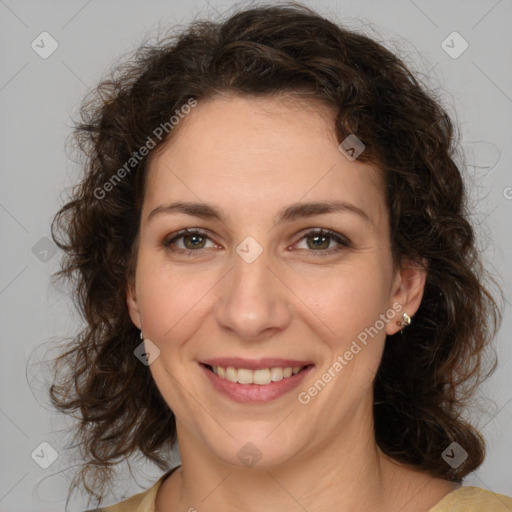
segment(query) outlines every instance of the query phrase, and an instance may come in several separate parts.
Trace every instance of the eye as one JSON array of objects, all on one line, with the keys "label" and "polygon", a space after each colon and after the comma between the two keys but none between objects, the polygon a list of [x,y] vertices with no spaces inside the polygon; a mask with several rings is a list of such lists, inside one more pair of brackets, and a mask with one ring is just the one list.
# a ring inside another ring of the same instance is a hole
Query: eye
[{"label": "eye", "polygon": [[[311,254],[316,252],[315,256],[328,255],[352,246],[351,242],[345,237],[335,232],[321,228],[315,228],[304,233],[299,242],[295,244],[294,248],[306,251]],[[205,249],[219,248],[219,246],[212,241],[206,232],[195,228],[190,228],[179,231],[163,240],[162,245],[167,249],[173,252],[189,254]]]},{"label": "eye", "polygon": [[316,228],[309,231],[303,235],[296,247],[302,249],[312,252],[325,253],[330,254],[334,252],[337,252],[351,246],[350,240],[343,236],[330,230],[326,230],[321,228]]},{"label": "eye", "polygon": [[[175,252],[188,252],[204,249],[219,247],[209,239],[207,233],[197,229],[185,229],[173,235],[169,238],[166,238],[163,242],[164,247]],[[212,245],[207,246],[208,241]]]}]

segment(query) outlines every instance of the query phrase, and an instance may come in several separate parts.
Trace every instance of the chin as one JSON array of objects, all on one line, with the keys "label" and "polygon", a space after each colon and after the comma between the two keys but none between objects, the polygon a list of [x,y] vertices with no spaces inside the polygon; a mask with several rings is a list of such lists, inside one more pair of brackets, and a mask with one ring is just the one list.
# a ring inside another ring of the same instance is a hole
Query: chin
[{"label": "chin", "polygon": [[[285,432],[280,435],[276,429],[277,423],[273,422],[270,428],[257,429],[253,427],[248,429],[240,429],[240,434],[232,429],[227,428],[234,436],[227,441],[221,444],[215,443],[211,447],[216,456],[227,463],[235,466],[259,469],[268,469],[288,463],[297,453],[298,447],[292,445],[290,436]],[[272,432],[274,428],[276,431]]]}]

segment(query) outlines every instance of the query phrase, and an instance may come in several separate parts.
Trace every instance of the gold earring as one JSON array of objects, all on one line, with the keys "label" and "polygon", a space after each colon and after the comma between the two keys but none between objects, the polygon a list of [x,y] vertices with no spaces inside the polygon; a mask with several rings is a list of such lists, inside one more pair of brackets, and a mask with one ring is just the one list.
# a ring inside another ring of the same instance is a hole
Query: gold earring
[{"label": "gold earring", "polygon": [[403,321],[397,321],[397,325],[400,326],[407,326],[411,324],[411,318],[407,313],[403,313],[402,320]]}]

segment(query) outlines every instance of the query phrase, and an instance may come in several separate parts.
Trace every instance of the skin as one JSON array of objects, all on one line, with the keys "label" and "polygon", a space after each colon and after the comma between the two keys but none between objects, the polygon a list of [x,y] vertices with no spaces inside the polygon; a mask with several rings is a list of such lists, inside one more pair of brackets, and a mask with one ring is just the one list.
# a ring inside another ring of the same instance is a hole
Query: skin
[{"label": "skin", "polygon": [[[389,459],[378,448],[374,437],[372,384],[380,362],[386,336],[398,332],[401,313],[386,322],[384,328],[305,406],[298,401],[297,394],[310,388],[349,348],[353,340],[397,304],[412,317],[420,305],[426,274],[419,266],[405,260],[393,266],[382,177],[378,169],[358,161],[350,161],[340,152],[333,128],[334,113],[326,104],[286,97],[246,97],[224,96],[200,102],[181,122],[161,151],[152,155],[142,213],[135,279],[127,288],[127,303],[132,321],[161,351],[149,368],[157,386],[175,415],[182,467],[163,482],[156,499],[156,512],[196,509],[202,511],[333,511],[426,511],[457,486],[453,483],[433,478]],[[197,361],[220,356],[296,358],[313,362],[315,366],[298,388],[268,403],[238,403],[214,390]],[[338,199],[361,209],[368,218],[348,210],[294,219],[275,224],[279,212],[293,203],[322,202]],[[221,220],[173,212],[147,216],[154,208],[177,201],[207,203],[223,210]],[[250,235],[264,250],[250,265],[236,253],[236,247]],[[314,228],[329,229],[351,241],[347,247],[330,238],[319,249],[307,231]],[[246,467],[236,454],[249,442],[256,446],[262,457],[254,467]],[[166,248],[163,243],[183,228],[197,228],[207,232],[207,237],[179,239]]]}]

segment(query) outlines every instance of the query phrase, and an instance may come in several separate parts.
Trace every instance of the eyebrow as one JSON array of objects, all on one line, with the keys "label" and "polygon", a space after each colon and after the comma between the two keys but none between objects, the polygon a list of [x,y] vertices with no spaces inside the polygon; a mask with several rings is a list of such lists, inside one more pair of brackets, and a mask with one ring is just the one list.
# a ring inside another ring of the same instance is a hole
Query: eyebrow
[{"label": "eyebrow", "polygon": [[[349,213],[356,214],[364,220],[371,223],[371,219],[363,210],[352,204],[342,201],[335,200],[330,201],[299,203],[295,203],[288,206],[279,212],[275,220],[275,224],[280,224],[286,222],[290,222],[301,218],[305,218],[323,214],[336,213]],[[164,214],[173,214],[180,213],[205,219],[216,219],[222,221],[224,216],[223,210],[206,203],[190,202],[175,202],[170,204],[157,206],[148,214],[147,218],[148,222],[157,215]]]}]

